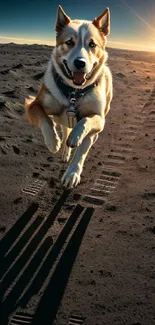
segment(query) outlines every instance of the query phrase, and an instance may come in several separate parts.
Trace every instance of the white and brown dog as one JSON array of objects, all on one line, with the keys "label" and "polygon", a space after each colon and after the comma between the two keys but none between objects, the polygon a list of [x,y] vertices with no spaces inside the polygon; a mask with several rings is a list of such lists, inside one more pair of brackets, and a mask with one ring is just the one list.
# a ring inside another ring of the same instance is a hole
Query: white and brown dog
[{"label": "white and brown dog", "polygon": [[[68,162],[70,158],[72,148],[76,148],[73,158],[62,178],[62,183],[69,188],[75,187],[79,183],[85,159],[91,147],[98,138],[98,134],[103,130],[105,123],[105,118],[110,108],[110,104],[112,97],[112,78],[110,70],[105,63],[107,59],[107,54],[105,50],[106,38],[110,31],[110,15],[108,7],[102,15],[92,21],[72,20],[68,17],[59,5],[56,23],[56,45],[54,49],[44,77],[44,81],[36,98],[31,98],[27,99],[25,104],[27,117],[30,123],[40,128],[44,138],[45,143],[51,153],[56,153],[60,148],[62,141],[62,152],[63,161]],[[56,130],[56,124],[60,124],[63,132],[63,140],[61,141]]]}]

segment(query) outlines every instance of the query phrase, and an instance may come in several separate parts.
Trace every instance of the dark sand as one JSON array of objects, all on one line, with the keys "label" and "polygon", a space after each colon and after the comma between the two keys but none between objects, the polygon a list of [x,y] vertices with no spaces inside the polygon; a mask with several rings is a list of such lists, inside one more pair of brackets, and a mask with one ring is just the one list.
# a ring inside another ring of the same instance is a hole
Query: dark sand
[{"label": "dark sand", "polygon": [[[2,280],[2,288],[1,325],[8,324],[8,319],[17,312],[17,318],[31,315],[31,324],[62,325],[70,324],[97,325],[151,325],[155,323],[155,173],[155,54],[109,49],[109,65],[113,73],[114,97],[104,130],[96,144],[91,150],[86,161],[81,184],[70,193],[64,192],[59,179],[67,166],[61,161],[61,152],[54,156],[46,149],[39,130],[29,125],[24,114],[24,98],[29,95],[35,95],[40,85],[51,51],[51,47],[34,45],[32,46],[9,44],[0,46],[0,116],[1,120],[0,139],[0,233],[2,240],[1,256]],[[116,178],[117,182],[107,195],[101,187],[97,190],[95,179],[102,178],[107,171]],[[34,196],[24,193],[23,189],[33,184],[38,179],[44,182],[44,186],[40,192]],[[98,201],[91,201],[90,195],[100,197]],[[23,215],[33,201],[34,205]],[[89,196],[87,202],[84,196]],[[77,316],[78,321],[73,319]]]}]

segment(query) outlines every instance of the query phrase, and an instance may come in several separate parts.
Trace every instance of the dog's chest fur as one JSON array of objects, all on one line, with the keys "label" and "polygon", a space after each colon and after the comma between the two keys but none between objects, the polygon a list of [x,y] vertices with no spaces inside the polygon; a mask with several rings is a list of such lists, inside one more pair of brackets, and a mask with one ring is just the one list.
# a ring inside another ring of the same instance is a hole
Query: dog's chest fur
[{"label": "dog's chest fur", "polygon": [[[61,91],[58,87],[54,80],[54,78],[52,74],[52,62],[50,59],[44,78],[44,83],[43,90],[41,95],[42,103],[46,112],[48,115],[52,115],[56,123],[61,124],[67,127],[69,127],[68,123],[67,112],[68,109],[70,105],[70,101],[69,100]],[[94,97],[94,94],[92,90],[83,98],[78,99],[76,103],[75,104],[76,108],[76,112],[79,119],[90,114],[95,109],[95,105],[94,104],[91,110],[91,103],[93,103],[93,98],[94,98],[96,102],[96,94]]]}]

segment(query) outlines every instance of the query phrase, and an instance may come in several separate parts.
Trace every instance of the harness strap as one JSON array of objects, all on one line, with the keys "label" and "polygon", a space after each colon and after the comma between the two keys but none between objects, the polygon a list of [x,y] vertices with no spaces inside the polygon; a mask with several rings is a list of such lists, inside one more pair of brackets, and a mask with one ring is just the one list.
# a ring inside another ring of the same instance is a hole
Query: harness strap
[{"label": "harness strap", "polygon": [[56,84],[60,90],[65,96],[65,97],[70,99],[70,96],[75,95],[76,100],[85,95],[85,94],[96,86],[98,85],[98,80],[93,83],[90,85],[82,89],[78,88],[74,88],[64,83],[63,79],[61,77],[56,71],[55,67],[52,64],[52,71]]},{"label": "harness strap", "polygon": [[77,100],[84,96],[85,94],[98,85],[99,80],[96,80],[95,82],[88,86],[82,89],[78,88],[74,88],[64,83],[63,79],[61,77],[56,71],[55,67],[52,64],[52,71],[54,78],[56,84],[59,89],[64,95],[68,100],[69,98],[70,103],[69,107],[66,113],[67,115],[68,120],[68,124],[69,128],[73,128],[77,122],[76,110],[76,106],[75,105]]}]

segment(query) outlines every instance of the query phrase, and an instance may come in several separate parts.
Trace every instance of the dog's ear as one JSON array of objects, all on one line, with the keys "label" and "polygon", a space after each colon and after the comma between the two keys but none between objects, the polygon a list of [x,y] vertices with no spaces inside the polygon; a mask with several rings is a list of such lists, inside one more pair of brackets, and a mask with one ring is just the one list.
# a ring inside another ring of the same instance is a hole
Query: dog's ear
[{"label": "dog's ear", "polygon": [[106,36],[109,35],[110,31],[110,12],[109,8],[106,8],[104,12],[99,17],[94,19],[92,23]]},{"label": "dog's ear", "polygon": [[69,24],[71,20],[66,14],[60,5],[58,7],[56,22],[55,28],[56,32],[58,32],[66,26],[64,25],[68,25]]}]

